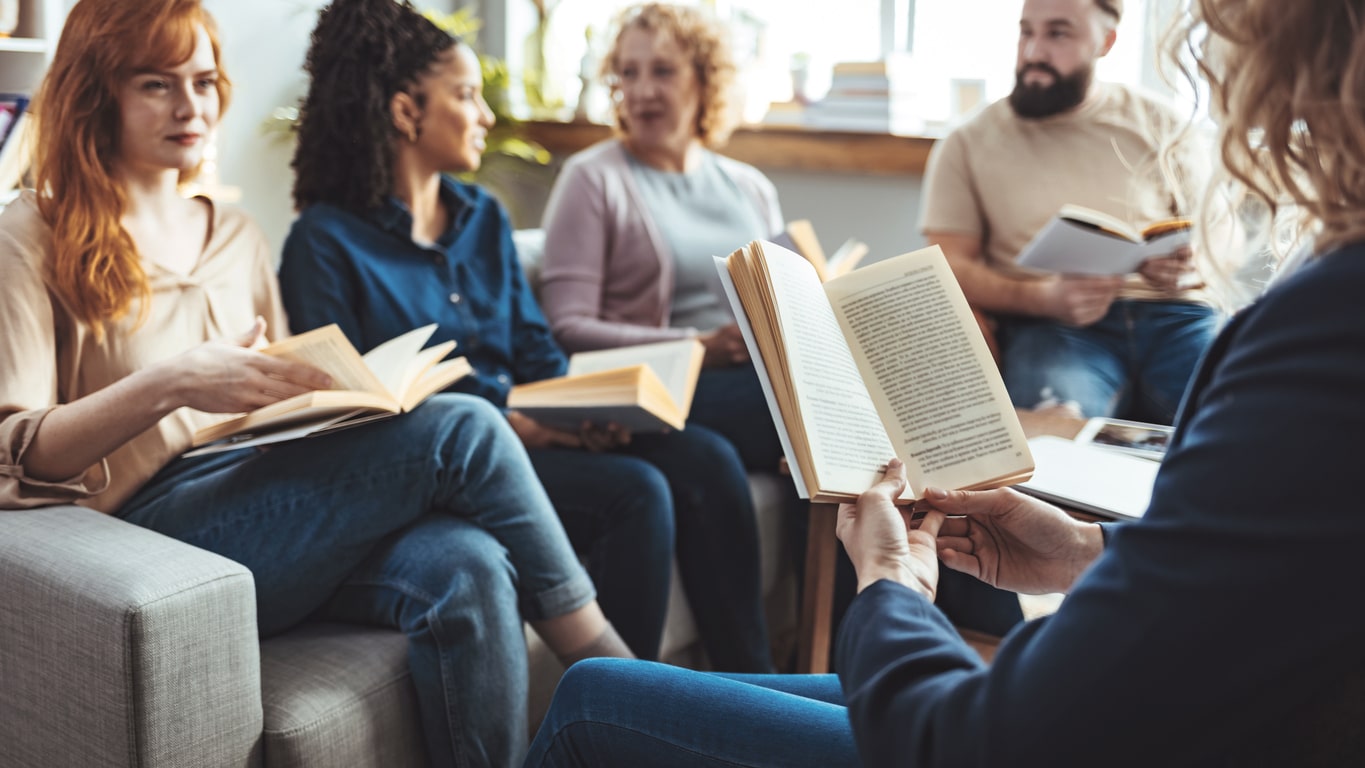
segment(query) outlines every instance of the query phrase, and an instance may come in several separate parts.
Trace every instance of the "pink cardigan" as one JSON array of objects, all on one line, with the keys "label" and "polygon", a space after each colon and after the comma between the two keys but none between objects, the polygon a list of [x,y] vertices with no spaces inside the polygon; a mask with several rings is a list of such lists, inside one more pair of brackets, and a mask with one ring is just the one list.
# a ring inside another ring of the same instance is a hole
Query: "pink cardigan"
[{"label": "pink cardigan", "polygon": [[[580,151],[566,162],[550,195],[544,217],[546,236],[541,292],[542,305],[558,343],[568,352],[614,347],[694,336],[696,328],[671,328],[667,326],[674,287],[673,256],[641,197],[628,164],[626,151],[619,140],[609,140]],[[720,167],[752,202],[773,235],[785,227],[774,185],[758,169],[718,154]]]}]

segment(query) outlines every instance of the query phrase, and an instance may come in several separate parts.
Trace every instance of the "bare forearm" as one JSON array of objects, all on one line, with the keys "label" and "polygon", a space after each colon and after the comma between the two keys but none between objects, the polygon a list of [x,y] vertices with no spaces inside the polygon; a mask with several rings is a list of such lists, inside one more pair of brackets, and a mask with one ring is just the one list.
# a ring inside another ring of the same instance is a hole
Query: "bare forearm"
[{"label": "bare forearm", "polygon": [[991,313],[1027,315],[1041,315],[1043,281],[1009,275],[994,269],[979,261],[953,260],[952,267],[967,299],[972,305]]},{"label": "bare forearm", "polygon": [[1007,274],[993,268],[988,263],[981,238],[976,235],[932,230],[925,232],[926,240],[941,247],[969,303],[978,309],[993,313],[1035,315],[1043,314],[1045,282]]},{"label": "bare forearm", "polygon": [[153,368],[139,371],[92,394],[56,408],[42,421],[23,460],[24,473],[35,479],[53,482],[75,477],[139,434],[150,428],[178,406],[173,386]]}]

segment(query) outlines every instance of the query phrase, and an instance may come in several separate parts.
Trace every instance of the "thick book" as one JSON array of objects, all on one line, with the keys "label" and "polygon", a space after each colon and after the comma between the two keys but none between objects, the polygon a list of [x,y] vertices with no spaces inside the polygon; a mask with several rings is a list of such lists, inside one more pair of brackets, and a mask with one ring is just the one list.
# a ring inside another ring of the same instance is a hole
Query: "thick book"
[{"label": "thick book", "polygon": [[811,262],[822,282],[838,277],[856,268],[868,251],[867,245],[853,238],[848,239],[832,255],[826,256],[810,220],[801,219],[789,222],[785,231],[774,238],[773,242],[801,255]]},{"label": "thick book", "polygon": [[1037,271],[1092,275],[1123,275],[1137,271],[1144,260],[1165,255],[1191,242],[1192,226],[1190,219],[1179,218],[1165,219],[1138,229],[1113,215],[1076,205],[1065,205],[1032,239],[1019,254],[1015,264]]},{"label": "thick book", "polygon": [[1018,483],[1029,476],[1034,466],[1023,430],[984,340],[942,251],[936,246],[876,263],[822,283],[810,261],[770,241],[754,241],[717,263],[722,280],[763,385],[799,496],[819,502],[851,501],[881,478],[887,460],[896,456],[906,464],[908,483],[905,499],[918,498],[928,486],[956,489],[982,489]]},{"label": "thick book", "polygon": [[200,453],[282,441],[332,431],[408,411],[472,371],[464,357],[443,360],[456,345],[451,341],[423,348],[436,328],[434,324],[412,330],[378,346],[362,356],[334,323],[281,341],[260,350],[265,354],[314,366],[332,376],[334,388],[308,392],[205,426],[196,432],[191,445]]},{"label": "thick book", "polygon": [[1017,486],[1019,490],[1067,508],[1110,520],[1133,520],[1141,518],[1147,510],[1160,463],[1110,450],[1091,443],[1079,442],[1055,436],[1039,436],[1030,441],[1030,448],[1037,464],[1033,477]]},{"label": "thick book", "polygon": [[576,432],[585,421],[597,424],[615,423],[634,432],[651,432],[684,428],[705,353],[703,345],[695,339],[690,338],[572,354],[566,376],[514,386],[508,395],[508,406],[547,426]]}]

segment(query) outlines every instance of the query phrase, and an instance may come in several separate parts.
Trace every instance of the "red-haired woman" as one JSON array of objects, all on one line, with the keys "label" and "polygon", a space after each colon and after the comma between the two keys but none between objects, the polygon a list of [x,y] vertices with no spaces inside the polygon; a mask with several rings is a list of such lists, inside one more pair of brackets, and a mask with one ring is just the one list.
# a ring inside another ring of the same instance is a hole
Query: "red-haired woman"
[{"label": "red-haired woman", "polygon": [[0,510],[75,501],[231,558],[252,569],[261,633],[276,633],[311,615],[398,627],[410,637],[409,657],[432,765],[512,765],[525,748],[526,659],[521,624],[525,618],[566,661],[593,654],[628,654],[598,608],[593,591],[515,435],[497,410],[475,396],[437,395],[412,414],[312,440],[185,458],[192,433],[221,414],[250,410],[330,383],[322,372],[261,354],[252,347],[286,329],[266,240],[243,213],[179,191],[199,166],[229,92],[212,20],[196,0],[81,0],[70,13],[46,81],[37,97],[36,187],[5,209],[0,224]]}]

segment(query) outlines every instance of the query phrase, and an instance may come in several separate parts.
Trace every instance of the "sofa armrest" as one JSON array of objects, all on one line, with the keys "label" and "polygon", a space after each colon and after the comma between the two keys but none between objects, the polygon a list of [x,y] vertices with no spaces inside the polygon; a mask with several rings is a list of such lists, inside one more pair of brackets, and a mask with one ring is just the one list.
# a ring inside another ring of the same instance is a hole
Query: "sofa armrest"
[{"label": "sofa armrest", "polygon": [[256,634],[254,584],[250,572],[233,561],[97,512],[71,505],[20,511],[0,511],[0,713],[0,765],[160,766],[255,765],[260,763],[261,708],[259,642]]}]

